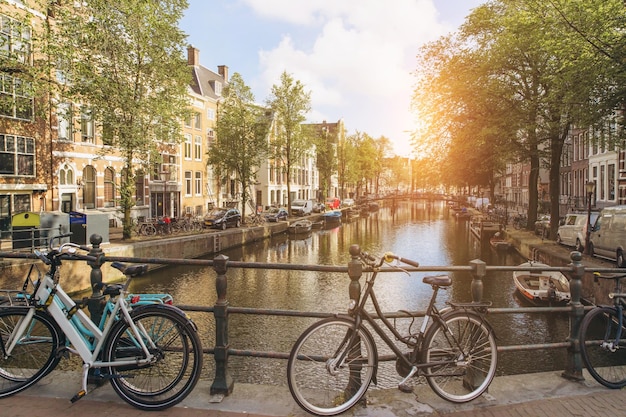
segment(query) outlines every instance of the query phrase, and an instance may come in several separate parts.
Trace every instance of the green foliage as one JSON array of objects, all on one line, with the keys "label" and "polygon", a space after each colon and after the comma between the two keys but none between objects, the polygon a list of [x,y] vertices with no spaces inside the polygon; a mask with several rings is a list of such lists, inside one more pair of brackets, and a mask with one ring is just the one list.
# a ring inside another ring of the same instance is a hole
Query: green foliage
[{"label": "green foliage", "polygon": [[[530,162],[531,172],[529,182],[529,223],[536,217],[537,180],[540,165],[550,169],[550,190],[553,209],[558,209],[559,189],[559,163],[565,139],[571,126],[591,126],[615,111],[617,102],[623,104],[624,92],[624,25],[625,9],[622,0],[493,0],[475,9],[458,32],[425,46],[419,54],[418,83],[413,99],[414,107],[424,125],[414,144],[418,155],[429,157],[438,162],[449,184],[492,185],[494,174],[501,171],[505,162]],[[555,228],[559,216],[553,216]]]},{"label": "green foliage", "polygon": [[223,99],[218,109],[216,128],[217,140],[208,153],[208,163],[213,169],[217,177],[221,179],[229,176],[234,173],[234,179],[241,185],[242,201],[242,216],[245,220],[245,211],[246,205],[252,197],[249,190],[251,185],[255,183],[257,170],[267,156],[269,128],[271,124],[271,113],[255,104],[254,96],[251,90],[244,82],[240,74],[234,73],[224,91]]},{"label": "green foliage", "polygon": [[184,55],[186,36],[177,26],[188,4],[185,0],[136,1],[132,0],[92,0],[75,6],[75,2],[55,7],[55,18],[48,51],[55,67],[62,78],[57,92],[58,100],[84,104],[104,135],[106,143],[119,149],[124,160],[127,173],[122,180],[121,207],[124,214],[124,237],[130,237],[131,227],[130,209],[133,205],[134,171],[158,161],[159,144],[181,141],[181,122],[188,113],[187,89],[190,81],[190,74]]},{"label": "green foliage", "polygon": [[267,103],[274,113],[277,125],[275,141],[273,145],[274,152],[273,158],[278,161],[286,174],[288,197],[290,207],[292,198],[290,190],[292,167],[299,165],[307,153],[311,151],[313,144],[313,140],[301,126],[306,119],[306,114],[311,110],[310,97],[310,92],[306,92],[302,83],[293,79],[287,72],[282,72],[279,83],[272,86],[271,93]]}]

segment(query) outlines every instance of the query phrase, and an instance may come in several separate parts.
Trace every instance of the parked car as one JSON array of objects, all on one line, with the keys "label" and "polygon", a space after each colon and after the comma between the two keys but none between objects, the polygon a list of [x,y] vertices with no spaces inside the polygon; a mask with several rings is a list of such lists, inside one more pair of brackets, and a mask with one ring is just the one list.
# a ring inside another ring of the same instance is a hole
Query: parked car
[{"label": "parked car", "polygon": [[321,202],[317,202],[315,203],[314,203],[312,211],[315,213],[321,213],[325,212],[326,208],[325,204]]},{"label": "parked car", "polygon": [[350,198],[347,198],[343,200],[341,204],[343,208],[344,207],[351,207],[355,205],[355,200]]},{"label": "parked car", "polygon": [[276,222],[284,220],[288,220],[287,219],[289,215],[286,209],[282,208],[273,207],[263,214],[266,220],[270,222]]},{"label": "parked car", "polygon": [[[588,215],[587,213],[568,213],[560,223],[557,233],[556,239],[557,243],[568,246],[573,246],[578,251],[583,252],[586,238]],[[591,212],[590,218],[592,227],[594,225],[599,214],[598,212]]]},{"label": "parked car", "polygon": [[608,258],[616,261],[617,267],[622,268],[626,267],[626,205],[607,207],[602,210],[591,231],[588,252],[592,255],[596,255]]},{"label": "parked car", "polygon": [[328,198],[327,198],[325,203],[327,208],[330,210],[334,210],[340,208],[341,204],[341,202],[339,198],[335,197],[330,197]]},{"label": "parked car", "polygon": [[544,238],[547,238],[549,234],[550,222],[550,215],[540,215],[535,223],[535,227],[534,228],[535,234],[540,236]]},{"label": "parked car", "polygon": [[224,230],[228,227],[240,227],[241,223],[241,215],[238,209],[232,208],[215,208],[204,217],[204,223],[206,227],[213,228],[218,228]]},{"label": "parked car", "polygon": [[291,203],[290,212],[291,215],[300,216],[308,215],[312,212],[314,201],[310,200],[296,199]]}]

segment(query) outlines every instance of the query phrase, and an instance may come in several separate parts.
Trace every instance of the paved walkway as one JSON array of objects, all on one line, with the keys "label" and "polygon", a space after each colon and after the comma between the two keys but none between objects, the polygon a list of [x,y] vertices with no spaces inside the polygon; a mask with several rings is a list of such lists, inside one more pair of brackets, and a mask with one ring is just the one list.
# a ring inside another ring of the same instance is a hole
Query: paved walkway
[{"label": "paved walkway", "polygon": [[[558,372],[496,377],[488,392],[475,401],[464,404],[453,404],[439,398],[425,385],[417,386],[413,394],[404,394],[395,389],[380,390],[372,389],[368,392],[368,405],[355,407],[343,415],[353,417],[436,417],[440,416],[459,417],[568,417],[576,416],[599,417],[626,415],[626,390],[610,390],[601,386],[587,376],[584,381],[572,381],[562,378]],[[304,417],[308,415],[295,404],[286,387],[246,384],[236,384],[233,394],[224,398],[209,395],[209,383],[202,380],[189,397],[179,405],[161,412],[150,412],[138,410],[121,401],[107,384],[95,390],[73,405],[69,399],[79,387],[78,373],[63,373],[55,371],[34,387],[16,396],[0,399],[0,414],[4,417],[62,417],[80,415],[98,417],[133,417],[163,415],[174,417],[198,417],[202,416],[219,417]]]}]

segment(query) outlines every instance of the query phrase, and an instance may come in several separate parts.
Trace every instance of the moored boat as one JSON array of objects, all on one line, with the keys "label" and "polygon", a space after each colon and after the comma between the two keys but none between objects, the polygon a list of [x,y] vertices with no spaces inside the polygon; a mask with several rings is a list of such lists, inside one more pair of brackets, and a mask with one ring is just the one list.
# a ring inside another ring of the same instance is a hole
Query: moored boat
[{"label": "moored boat", "polygon": [[330,223],[341,223],[342,213],[341,211],[330,211],[325,213],[322,216],[325,222]]},{"label": "moored boat", "polygon": [[[563,305],[569,302],[571,297],[570,292],[570,286],[567,277],[558,271],[520,271],[513,271],[513,278],[517,291],[522,295],[524,299],[536,305],[549,306]],[[529,261],[518,266],[523,268],[532,267],[542,267],[549,268],[549,266],[540,262]]]},{"label": "moored boat", "polygon": [[290,224],[288,228],[289,233],[296,234],[302,234],[306,233],[311,232],[312,228],[312,222],[308,220],[299,220],[295,222]]},{"label": "moored boat", "polygon": [[513,246],[512,245],[512,244],[505,239],[499,231],[490,238],[490,245],[494,250],[499,251],[506,251]]}]

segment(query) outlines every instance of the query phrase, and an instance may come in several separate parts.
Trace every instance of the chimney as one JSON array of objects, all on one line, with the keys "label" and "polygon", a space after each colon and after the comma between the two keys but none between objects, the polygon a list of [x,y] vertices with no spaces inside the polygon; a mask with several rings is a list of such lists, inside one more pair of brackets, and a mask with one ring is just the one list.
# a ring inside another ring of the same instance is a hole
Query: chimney
[{"label": "chimney", "polygon": [[219,75],[223,77],[225,83],[228,83],[229,80],[228,79],[229,74],[228,73],[228,67],[225,65],[221,65],[219,66],[218,67],[218,71]]},{"label": "chimney", "polygon": [[193,66],[199,66],[199,50],[192,45],[189,45],[187,49],[188,55],[188,65]]}]

